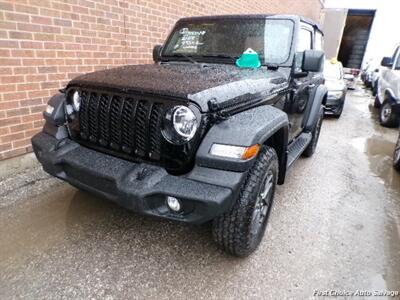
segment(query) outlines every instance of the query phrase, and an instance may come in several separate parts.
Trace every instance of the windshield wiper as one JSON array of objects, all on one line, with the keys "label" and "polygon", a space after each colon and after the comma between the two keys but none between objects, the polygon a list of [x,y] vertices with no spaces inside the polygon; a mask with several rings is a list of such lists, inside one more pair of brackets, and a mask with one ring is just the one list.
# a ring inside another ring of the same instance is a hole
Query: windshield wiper
[{"label": "windshield wiper", "polygon": [[178,57],[183,57],[190,61],[191,62],[195,64],[198,64],[198,62],[190,56],[185,54],[180,53],[176,53],[172,55]]},{"label": "windshield wiper", "polygon": [[236,59],[239,57],[237,56],[232,56],[224,54],[215,54],[211,55],[199,55],[200,57],[209,58],[221,58]]}]

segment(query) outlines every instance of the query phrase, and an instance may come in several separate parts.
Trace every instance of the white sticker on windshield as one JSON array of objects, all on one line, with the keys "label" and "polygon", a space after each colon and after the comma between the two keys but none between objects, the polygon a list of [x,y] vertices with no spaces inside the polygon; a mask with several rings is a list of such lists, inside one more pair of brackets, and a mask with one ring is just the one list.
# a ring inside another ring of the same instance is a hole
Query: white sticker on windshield
[{"label": "white sticker on windshield", "polygon": [[184,50],[189,50],[196,51],[198,46],[199,46],[203,44],[204,43],[200,42],[200,37],[202,37],[206,32],[205,30],[201,30],[195,31],[196,30],[191,31],[187,28],[182,28],[179,32],[181,36],[180,41],[175,47],[175,49]]}]

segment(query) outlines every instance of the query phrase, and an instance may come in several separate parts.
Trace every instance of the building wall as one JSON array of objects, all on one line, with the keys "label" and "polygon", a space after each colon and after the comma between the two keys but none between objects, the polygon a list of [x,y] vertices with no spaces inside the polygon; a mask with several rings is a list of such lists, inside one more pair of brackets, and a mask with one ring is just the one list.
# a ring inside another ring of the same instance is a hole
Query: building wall
[{"label": "building wall", "polygon": [[184,16],[223,14],[258,13],[289,13],[303,15],[318,21],[320,16],[321,4],[320,0],[260,0],[256,1],[240,0],[218,1],[163,0],[159,1],[132,0],[23,0],[0,1],[0,160],[19,155],[31,151],[30,140],[31,136],[41,130],[43,123],[42,114],[48,99],[74,77],[80,74],[121,65],[151,63],[152,45],[161,44],[177,19]]},{"label": "building wall", "polygon": [[347,9],[328,9],[324,11],[324,19],[323,23],[324,39],[324,48],[325,54],[328,59],[333,58],[337,58],[344,29],[346,21],[347,15]]}]

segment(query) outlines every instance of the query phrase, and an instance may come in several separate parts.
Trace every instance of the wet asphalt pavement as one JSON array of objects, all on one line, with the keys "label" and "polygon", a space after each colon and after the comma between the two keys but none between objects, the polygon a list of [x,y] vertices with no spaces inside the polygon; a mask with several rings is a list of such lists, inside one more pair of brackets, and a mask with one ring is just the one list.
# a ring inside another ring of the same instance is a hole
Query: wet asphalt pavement
[{"label": "wet asphalt pavement", "polygon": [[312,158],[298,160],[291,170],[284,186],[280,186],[263,242],[255,254],[245,259],[233,258],[219,251],[212,241],[209,226],[190,226],[136,215],[108,201],[78,190],[47,175],[38,168],[29,169],[16,175],[4,177],[0,183],[0,299],[19,298],[119,298],[234,299],[253,298],[262,299],[311,298],[315,290],[355,291],[400,290],[400,175],[391,167],[392,155],[398,131],[381,127],[378,123],[371,96],[360,90],[349,93],[343,115],[339,120],[328,118],[324,121],[317,151]]}]

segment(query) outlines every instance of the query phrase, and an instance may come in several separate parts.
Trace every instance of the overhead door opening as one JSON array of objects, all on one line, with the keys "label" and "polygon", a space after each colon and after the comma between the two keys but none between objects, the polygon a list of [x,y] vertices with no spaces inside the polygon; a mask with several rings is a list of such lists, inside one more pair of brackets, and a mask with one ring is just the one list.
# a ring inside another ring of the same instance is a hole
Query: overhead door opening
[{"label": "overhead door opening", "polygon": [[338,58],[343,64],[346,68],[360,69],[364,56],[368,41],[371,28],[375,14],[375,10],[349,10],[348,13],[341,43],[339,51]]}]

